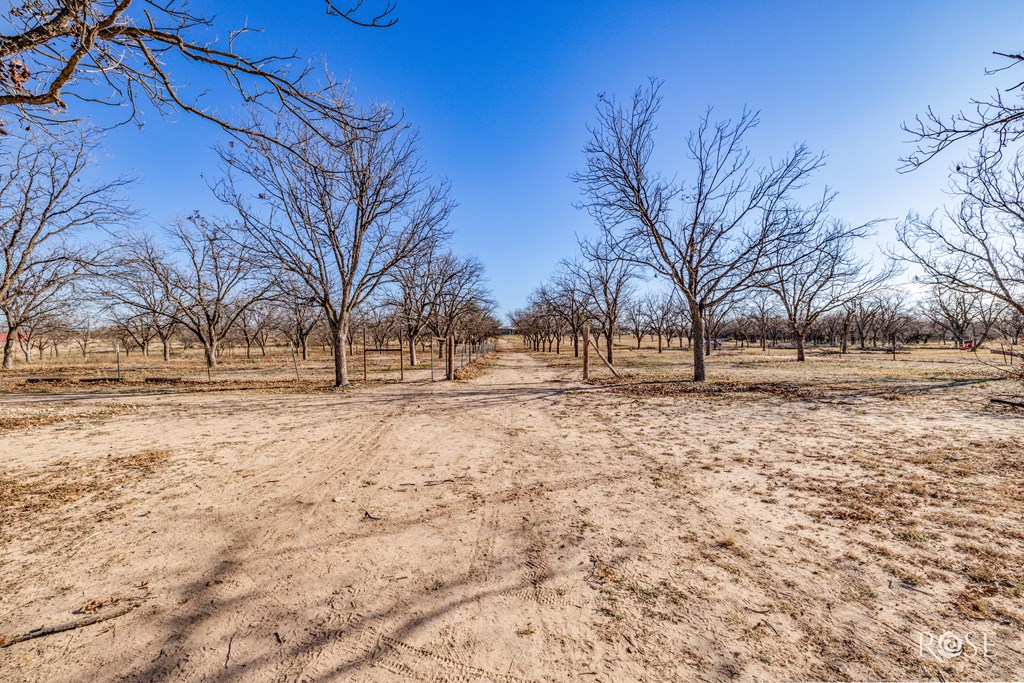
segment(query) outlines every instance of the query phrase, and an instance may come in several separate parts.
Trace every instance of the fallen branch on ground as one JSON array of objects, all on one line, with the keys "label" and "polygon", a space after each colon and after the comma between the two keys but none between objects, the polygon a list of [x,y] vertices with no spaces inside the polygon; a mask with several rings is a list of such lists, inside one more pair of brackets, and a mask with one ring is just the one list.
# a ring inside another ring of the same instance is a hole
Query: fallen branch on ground
[{"label": "fallen branch on ground", "polygon": [[95,613],[85,618],[67,622],[53,626],[38,628],[7,640],[0,636],[0,647],[6,648],[14,644],[41,637],[76,629],[118,617],[128,613],[140,605],[140,601],[133,601],[110,611]]},{"label": "fallen branch on ground", "polygon": [[1020,408],[1024,408],[1024,403],[1011,401],[1004,399],[992,398],[989,402],[1000,404],[1008,405],[1014,407]]}]

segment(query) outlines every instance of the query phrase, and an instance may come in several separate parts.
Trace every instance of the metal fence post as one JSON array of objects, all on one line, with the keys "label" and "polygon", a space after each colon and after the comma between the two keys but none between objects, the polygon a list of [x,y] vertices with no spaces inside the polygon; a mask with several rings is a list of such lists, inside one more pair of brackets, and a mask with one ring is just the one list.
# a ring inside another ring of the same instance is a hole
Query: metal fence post
[{"label": "metal fence post", "polygon": [[583,353],[583,381],[589,381],[589,356],[590,334],[590,328],[589,324],[585,324],[583,330],[583,342],[584,346]]}]

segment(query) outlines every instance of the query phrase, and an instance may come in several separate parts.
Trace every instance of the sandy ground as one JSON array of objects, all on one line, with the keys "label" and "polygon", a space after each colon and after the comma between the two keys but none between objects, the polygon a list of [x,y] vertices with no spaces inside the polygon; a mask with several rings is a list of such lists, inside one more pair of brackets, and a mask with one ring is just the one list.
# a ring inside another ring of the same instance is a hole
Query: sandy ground
[{"label": "sandy ground", "polygon": [[[0,407],[16,414],[60,413],[61,421],[13,422],[0,435],[0,634],[6,636],[137,605],[118,618],[0,648],[0,681],[266,681],[987,680],[1024,678],[1024,526],[1022,413],[988,405],[986,396],[1007,390],[981,381],[912,381],[913,392],[776,388],[694,395],[659,389],[581,384],[575,369],[539,355],[504,351],[475,379],[451,383],[386,385],[343,392],[4,396]],[[921,635],[949,633],[988,643],[988,657],[966,650],[952,658],[920,652]]]}]

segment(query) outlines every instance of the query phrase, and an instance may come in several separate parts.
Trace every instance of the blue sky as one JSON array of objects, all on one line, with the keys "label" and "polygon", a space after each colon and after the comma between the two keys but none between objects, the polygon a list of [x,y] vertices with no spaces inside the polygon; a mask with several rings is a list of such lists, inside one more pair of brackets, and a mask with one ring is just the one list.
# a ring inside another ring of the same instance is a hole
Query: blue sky
[{"label": "blue sky", "polygon": [[[625,96],[652,75],[664,81],[656,163],[664,173],[686,178],[685,136],[708,105],[722,118],[737,115],[745,105],[761,111],[762,124],[750,142],[762,160],[802,142],[830,156],[817,181],[840,191],[835,213],[852,222],[901,217],[911,208],[927,213],[943,203],[948,167],[967,150],[960,147],[908,176],[897,173],[898,157],[911,151],[899,124],[930,106],[947,113],[1010,82],[1013,75],[984,76],[984,68],[1002,65],[992,50],[1018,50],[1024,2],[732,2],[608,1],[487,3],[398,0],[398,25],[388,30],[359,29],[325,16],[320,3],[230,2],[195,2],[196,8],[210,8],[225,31],[245,21],[265,31],[249,37],[250,52],[298,52],[309,59],[325,59],[334,74],[350,80],[357,101],[390,101],[420,130],[424,156],[431,173],[450,179],[459,207],[452,218],[456,251],[479,256],[487,268],[492,289],[504,312],[521,305],[529,292],[575,247],[575,235],[593,231],[588,215],[572,207],[579,193],[567,176],[583,164],[582,149],[598,92]],[[142,130],[126,125],[107,134],[99,172],[130,172],[140,177],[132,198],[153,223],[195,210],[219,211],[203,180],[219,174],[212,146],[222,137],[215,127],[177,114],[169,122],[150,112]],[[892,224],[879,229],[881,243],[892,241]]]}]

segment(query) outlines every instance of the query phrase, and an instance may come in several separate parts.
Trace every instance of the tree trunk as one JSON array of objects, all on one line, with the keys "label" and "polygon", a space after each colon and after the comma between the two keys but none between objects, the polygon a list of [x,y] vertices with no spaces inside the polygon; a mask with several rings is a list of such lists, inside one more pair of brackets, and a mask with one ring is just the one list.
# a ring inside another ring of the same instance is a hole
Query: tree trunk
[{"label": "tree trunk", "polygon": [[13,340],[17,333],[17,330],[10,330],[8,333],[4,343],[3,352],[3,369],[8,370],[13,368]]},{"label": "tree trunk", "polygon": [[[349,382],[348,378],[347,355],[343,353],[335,353],[335,387],[341,387],[348,386]],[[343,349],[347,334],[348,318],[347,314],[342,314],[341,318],[332,330],[334,347]]]},{"label": "tree trunk", "polygon": [[417,364],[417,354],[416,343],[410,335],[409,340],[409,357],[410,367],[415,367]]},{"label": "tree trunk", "polygon": [[163,349],[163,360],[166,362],[171,360],[170,341],[166,338],[161,340]]},{"label": "tree trunk", "polygon": [[608,363],[614,365],[613,354],[613,335],[610,331],[607,336],[606,345],[607,357]]},{"label": "tree trunk", "polygon": [[217,348],[215,340],[204,340],[204,351],[206,363],[208,368],[216,367],[217,363]]},{"label": "tree trunk", "polygon": [[804,336],[800,334],[795,335],[796,340],[797,354],[797,361],[801,362],[805,361],[805,348],[804,350],[805,341]]},{"label": "tree trunk", "polygon": [[657,335],[658,349],[658,353],[662,353],[663,351],[662,340],[662,336],[660,333]]},{"label": "tree trunk", "polygon": [[703,382],[706,378],[705,368],[704,329],[704,324],[702,312],[695,306],[691,306],[692,326],[692,343],[694,367],[693,378],[695,382]]},{"label": "tree trunk", "polygon": [[580,356],[579,341],[579,337],[578,332],[574,331],[573,333],[573,337],[574,357],[578,358]]}]

